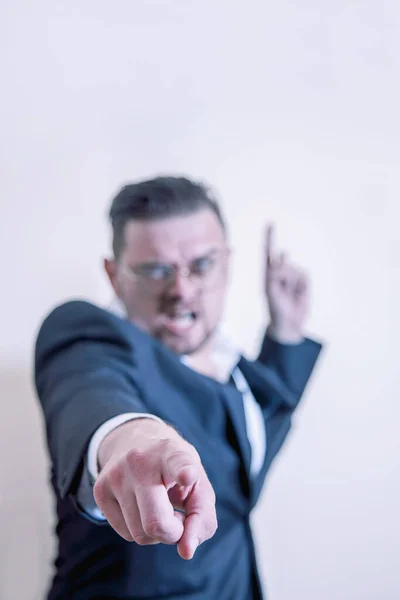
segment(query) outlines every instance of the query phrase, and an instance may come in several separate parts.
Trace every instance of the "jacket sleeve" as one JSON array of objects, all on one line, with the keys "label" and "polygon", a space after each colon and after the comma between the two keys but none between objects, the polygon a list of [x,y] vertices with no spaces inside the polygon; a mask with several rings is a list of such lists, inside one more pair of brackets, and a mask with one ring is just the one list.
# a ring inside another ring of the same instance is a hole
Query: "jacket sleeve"
[{"label": "jacket sleeve", "polygon": [[243,358],[239,364],[248,382],[254,396],[262,408],[266,431],[266,454],[263,468],[254,490],[253,502],[255,502],[261,489],[264,478],[275,458],[284,444],[291,427],[293,413],[297,407],[313,371],[322,348],[321,344],[310,339],[306,339],[298,344],[283,344],[278,342],[266,335],[263,341],[260,353],[256,361],[250,362]]},{"label": "jacket sleeve", "polygon": [[310,378],[322,349],[322,344],[318,342],[308,338],[297,344],[283,344],[273,339],[266,334],[264,338],[258,360],[262,364],[268,367],[270,371],[274,373],[277,381],[284,385],[288,392],[286,396],[292,407],[296,406],[302,395]]},{"label": "jacket sleeve", "polygon": [[76,301],[57,307],[45,320],[39,331],[35,348],[34,374],[37,393],[43,412],[49,449],[57,486],[61,497],[74,492],[80,479],[85,454],[92,435],[103,422],[123,413],[148,412],[140,397],[135,358],[137,350],[133,342],[135,329],[128,323],[89,303]]}]

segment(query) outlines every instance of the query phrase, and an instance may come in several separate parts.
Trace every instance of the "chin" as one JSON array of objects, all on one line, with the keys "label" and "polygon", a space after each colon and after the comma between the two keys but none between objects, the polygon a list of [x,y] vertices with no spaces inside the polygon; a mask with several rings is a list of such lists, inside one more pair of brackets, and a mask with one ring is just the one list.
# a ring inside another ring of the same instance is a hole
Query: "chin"
[{"label": "chin", "polygon": [[159,338],[162,343],[175,353],[179,355],[189,355],[193,354],[203,347],[208,340],[210,336],[204,335],[200,337],[196,336],[197,339],[193,338],[193,339],[174,336],[168,335],[164,335]]},{"label": "chin", "polygon": [[199,345],[190,344],[187,340],[173,340],[169,339],[167,340],[161,340],[164,344],[166,346],[175,353],[179,355],[189,355],[193,353],[198,349]]}]

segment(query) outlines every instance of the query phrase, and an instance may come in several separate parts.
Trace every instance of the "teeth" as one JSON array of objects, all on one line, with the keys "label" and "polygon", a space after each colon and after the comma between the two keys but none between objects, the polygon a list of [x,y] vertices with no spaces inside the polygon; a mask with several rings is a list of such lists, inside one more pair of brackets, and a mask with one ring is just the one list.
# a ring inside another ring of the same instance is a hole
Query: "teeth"
[{"label": "teeth", "polygon": [[170,315],[169,319],[171,324],[174,328],[176,330],[183,332],[190,329],[194,323],[195,319],[195,315],[191,312],[184,312],[186,313],[181,313]]},{"label": "teeth", "polygon": [[181,324],[188,323],[188,324],[192,322],[194,319],[192,314],[190,313],[185,313],[187,314],[183,314],[175,315],[171,318],[175,321],[180,323]]}]

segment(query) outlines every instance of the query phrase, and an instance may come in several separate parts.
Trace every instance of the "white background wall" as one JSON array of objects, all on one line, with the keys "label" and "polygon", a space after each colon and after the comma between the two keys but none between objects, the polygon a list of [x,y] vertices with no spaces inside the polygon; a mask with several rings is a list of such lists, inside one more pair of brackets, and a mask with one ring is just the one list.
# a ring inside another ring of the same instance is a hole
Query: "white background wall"
[{"label": "white background wall", "polygon": [[229,217],[237,258],[227,318],[236,339],[251,353],[255,349],[266,314],[261,295],[262,228],[271,217],[278,224],[279,240],[297,261],[307,266],[313,276],[314,302],[310,330],[329,342],[298,416],[296,427],[272,473],[255,518],[261,570],[273,600],[398,600],[400,593],[399,337],[400,273],[399,199],[400,117],[400,4],[395,0],[276,1],[114,0],[49,1],[3,0],[0,6],[1,117],[0,240],[1,249],[0,438],[0,596],[2,600],[41,600],[49,575],[52,552],[51,501],[46,484],[46,457],[39,413],[31,386],[32,343],[40,320],[53,305],[73,295],[106,302],[110,295],[100,265],[109,243],[105,213],[112,195],[124,181],[171,170],[204,177],[216,185]]}]

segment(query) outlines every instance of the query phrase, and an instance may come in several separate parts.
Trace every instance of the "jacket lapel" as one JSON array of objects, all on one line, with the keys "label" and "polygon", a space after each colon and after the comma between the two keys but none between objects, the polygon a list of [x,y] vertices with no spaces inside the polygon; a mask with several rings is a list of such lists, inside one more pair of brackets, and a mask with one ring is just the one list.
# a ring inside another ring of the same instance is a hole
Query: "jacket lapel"
[{"label": "jacket lapel", "polygon": [[234,446],[240,457],[244,468],[244,472],[248,486],[250,478],[251,449],[248,437],[242,394],[235,386],[233,382],[222,388],[222,395],[224,404],[227,411],[231,426],[231,430],[228,426],[228,434],[229,442]]}]

